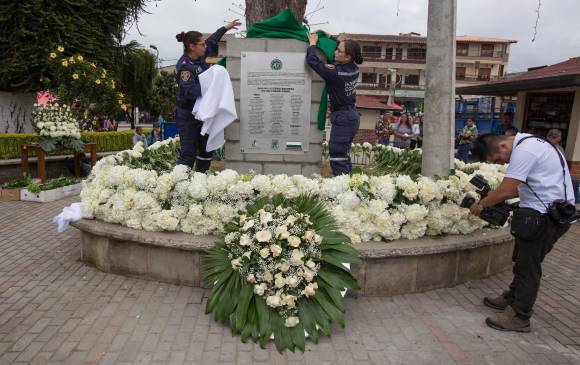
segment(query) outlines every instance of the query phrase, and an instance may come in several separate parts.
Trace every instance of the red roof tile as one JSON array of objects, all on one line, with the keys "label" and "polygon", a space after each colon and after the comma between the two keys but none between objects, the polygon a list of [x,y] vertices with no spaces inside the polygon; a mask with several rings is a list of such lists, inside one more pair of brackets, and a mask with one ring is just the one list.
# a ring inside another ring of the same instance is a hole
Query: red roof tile
[{"label": "red roof tile", "polygon": [[356,108],[367,109],[373,109],[382,110],[386,109],[397,110],[403,110],[400,106],[396,104],[387,104],[387,98],[383,96],[358,95],[357,95],[356,104]]},{"label": "red roof tile", "polygon": [[566,75],[580,75],[580,57],[574,57],[566,61],[549,66],[525,72],[519,73],[513,76],[509,76],[502,80],[492,83],[497,84],[507,82],[538,79],[548,77],[552,77]]}]

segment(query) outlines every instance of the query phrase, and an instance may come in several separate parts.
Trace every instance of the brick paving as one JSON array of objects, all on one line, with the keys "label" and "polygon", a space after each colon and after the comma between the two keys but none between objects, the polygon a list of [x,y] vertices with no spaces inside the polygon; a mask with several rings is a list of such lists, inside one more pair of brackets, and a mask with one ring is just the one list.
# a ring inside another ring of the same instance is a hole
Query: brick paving
[{"label": "brick paving", "polygon": [[309,343],[305,352],[279,354],[271,343],[264,351],[252,343],[241,343],[226,327],[216,323],[203,313],[207,291],[103,273],[80,262],[80,233],[72,228],[58,235],[50,219],[78,197],[57,202],[43,204],[23,202],[0,203],[0,364],[335,364],[580,364],[580,225],[572,228],[547,258],[544,267],[544,278],[530,334],[503,333],[487,328],[483,319],[492,312],[480,303],[484,295],[500,292],[511,278],[510,272],[451,288],[388,298],[347,298],[347,329],[335,328],[331,338],[322,338],[318,345]]}]

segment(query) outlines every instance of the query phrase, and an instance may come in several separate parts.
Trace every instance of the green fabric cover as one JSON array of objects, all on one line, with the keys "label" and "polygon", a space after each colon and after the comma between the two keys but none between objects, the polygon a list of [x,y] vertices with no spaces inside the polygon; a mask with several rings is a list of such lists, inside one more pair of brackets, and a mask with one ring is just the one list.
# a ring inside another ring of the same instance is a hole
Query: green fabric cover
[{"label": "green fabric cover", "polygon": [[[294,39],[308,43],[308,37],[309,29],[304,25],[299,24],[289,8],[283,10],[275,16],[250,25],[247,32],[246,38],[266,38],[289,39]],[[336,42],[328,38],[323,31],[318,31],[319,40],[317,46],[325,55],[330,62],[334,61],[334,52],[336,48]],[[327,90],[325,86],[322,93],[320,105],[317,117],[317,125],[319,130],[324,130],[325,126],[327,105]],[[225,66],[225,57],[218,64]]]}]

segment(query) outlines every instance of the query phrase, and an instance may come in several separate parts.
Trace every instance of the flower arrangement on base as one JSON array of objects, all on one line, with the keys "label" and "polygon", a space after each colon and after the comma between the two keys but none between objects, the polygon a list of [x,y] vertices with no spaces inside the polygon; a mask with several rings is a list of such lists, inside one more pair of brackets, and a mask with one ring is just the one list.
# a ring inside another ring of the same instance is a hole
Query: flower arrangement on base
[{"label": "flower arrangement on base", "polygon": [[81,153],[84,149],[84,144],[81,139],[79,126],[69,106],[56,104],[45,104],[43,105],[35,104],[32,115],[34,128],[41,137],[39,144],[42,149],[46,152],[50,152],[58,148],[68,148]]},{"label": "flower arrangement on base", "polygon": [[240,335],[243,342],[250,338],[264,347],[273,335],[278,351],[299,349],[304,351],[307,334],[317,343],[319,330],[330,337],[330,325],[333,321],[344,327],[345,323],[344,315],[345,309],[340,291],[359,288],[357,283],[346,264],[359,263],[358,253],[350,244],[349,237],[337,231],[336,223],[322,201],[314,195],[301,195],[294,199],[286,199],[280,194],[270,198],[262,198],[247,206],[245,212],[226,224],[224,234],[204,260],[204,276],[212,290],[206,306],[206,313],[211,313],[217,321],[229,324],[234,334]]}]

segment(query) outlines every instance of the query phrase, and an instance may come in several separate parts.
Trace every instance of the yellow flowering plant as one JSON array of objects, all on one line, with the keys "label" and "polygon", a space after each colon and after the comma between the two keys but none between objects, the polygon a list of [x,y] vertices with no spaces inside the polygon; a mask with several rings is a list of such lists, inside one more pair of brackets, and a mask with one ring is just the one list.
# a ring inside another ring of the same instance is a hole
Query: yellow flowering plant
[{"label": "yellow flowering plant", "polygon": [[48,53],[49,65],[48,73],[42,77],[42,81],[50,92],[56,96],[60,102],[71,106],[72,111],[79,119],[90,120],[97,114],[104,115],[116,114],[128,108],[123,94],[117,90],[118,82],[110,72],[91,60],[80,54],[68,54],[63,46],[59,46]]}]

